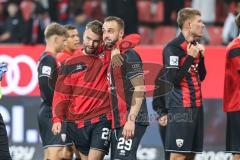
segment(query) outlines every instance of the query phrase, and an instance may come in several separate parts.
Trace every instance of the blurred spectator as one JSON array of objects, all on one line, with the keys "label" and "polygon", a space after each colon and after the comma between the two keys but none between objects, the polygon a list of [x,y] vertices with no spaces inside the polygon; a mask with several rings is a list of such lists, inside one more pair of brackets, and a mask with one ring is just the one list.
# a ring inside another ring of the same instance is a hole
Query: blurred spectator
[{"label": "blurred spectator", "polygon": [[184,0],[164,0],[164,23],[165,25],[169,25],[176,24],[176,22],[177,12],[184,7]]},{"label": "blurred spectator", "polygon": [[69,14],[74,13],[80,8],[83,9],[84,4],[86,0],[70,0],[70,4],[69,5],[70,11],[71,13]]},{"label": "blurred spectator", "polygon": [[57,7],[59,0],[48,0],[48,6],[49,8],[48,9],[51,20],[51,21],[58,22],[58,12]]},{"label": "blurred spectator", "polygon": [[[37,8],[36,8],[35,12],[37,19],[37,20],[34,21],[37,21],[38,20],[38,24],[39,22],[38,26],[39,30],[38,28],[37,37],[38,35],[37,41],[33,41],[33,43],[43,43],[44,41],[44,31],[47,26],[48,25],[52,22],[51,21],[48,10],[44,8],[39,4],[37,4]],[[36,40],[36,37],[35,38]]]},{"label": "blurred spectator", "polygon": [[4,12],[4,7],[5,7],[3,2],[0,2],[0,35],[4,32],[4,28],[6,17],[5,12],[4,14],[5,10]]},{"label": "blurred spectator", "polygon": [[236,4],[235,2],[231,2],[229,5],[229,12],[227,17],[224,23],[222,35],[223,44],[226,45],[230,42],[236,37],[237,37],[239,32],[238,29],[238,28],[235,22],[235,18],[237,14],[240,10],[240,4],[238,1],[237,6],[236,8]]},{"label": "blurred spectator", "polygon": [[20,40],[21,36],[20,32],[21,34],[20,24],[21,26],[21,19],[19,15],[19,9],[17,4],[12,2],[10,2],[7,7],[8,17],[4,26],[5,26],[4,31],[0,36],[0,42],[11,43],[18,43]]},{"label": "blurred spectator", "polygon": [[23,22],[21,26],[22,40],[21,42],[25,44],[30,44],[43,43],[44,41],[43,35],[44,29],[47,24],[45,23],[50,23],[48,17],[48,15],[43,8],[39,3],[35,3],[31,1],[25,0],[20,3],[20,7],[22,14],[23,18]]},{"label": "blurred spectator", "polygon": [[84,1],[82,8],[84,12],[89,18],[93,19],[97,19],[101,21],[104,19],[103,12],[102,4],[101,0],[88,0]]},{"label": "blurred spectator", "polygon": [[0,3],[4,3],[8,1],[9,0],[0,0]]},{"label": "blurred spectator", "polygon": [[204,23],[207,24],[213,24],[215,21],[216,5],[216,0],[193,0],[192,3],[192,8],[199,10],[201,12],[201,16]]},{"label": "blurred spectator", "polygon": [[40,4],[43,8],[47,10],[48,8],[49,10],[49,4],[48,0],[35,0],[36,2]]},{"label": "blurred spectator", "polygon": [[63,24],[64,25],[65,23],[66,25],[69,19],[69,0],[59,0],[58,5],[57,3],[58,17],[59,23]]},{"label": "blurred spectator", "polygon": [[76,10],[73,16],[70,20],[69,23],[75,26],[77,29],[80,35],[79,34],[80,38],[81,43],[83,39],[83,35],[86,25],[90,20],[90,18],[85,14],[81,8],[80,8],[76,9]]},{"label": "blurred spectator", "polygon": [[138,15],[137,11],[136,0],[106,0],[107,6],[107,16],[115,16],[119,17],[123,19],[125,23],[125,34],[127,35],[133,33],[137,33],[138,31]]}]

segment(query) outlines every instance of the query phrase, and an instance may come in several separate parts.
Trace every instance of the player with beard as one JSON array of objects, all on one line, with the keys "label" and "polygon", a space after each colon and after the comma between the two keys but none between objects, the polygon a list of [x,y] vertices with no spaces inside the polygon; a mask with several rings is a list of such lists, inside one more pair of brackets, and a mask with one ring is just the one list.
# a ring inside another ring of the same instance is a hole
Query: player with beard
[{"label": "player with beard", "polygon": [[[185,8],[178,11],[177,23],[181,30],[181,34],[166,45],[163,51],[163,55],[164,73],[160,81],[163,80],[169,82],[162,86],[155,86],[160,89],[158,95],[156,90],[153,105],[153,106],[160,116],[159,120],[160,126],[166,126],[165,151],[170,152],[170,160],[193,160],[196,153],[201,153],[203,149],[203,109],[201,87],[201,81],[203,81],[206,75],[206,71],[204,61],[204,47],[200,44],[198,42],[203,35],[204,24],[201,19],[201,13],[197,10],[190,8]],[[161,89],[169,88],[170,83],[172,87],[167,94],[161,95]]]},{"label": "player with beard", "polygon": [[[65,63],[58,79],[54,95],[53,110],[53,120],[54,124],[52,129],[54,134],[59,134],[61,130],[61,123],[64,118],[74,123],[69,122],[70,125],[67,125],[67,134],[70,134],[83,160],[103,160],[104,155],[108,153],[110,141],[109,141],[111,126],[111,110],[109,100],[107,73],[111,58],[111,52],[105,52],[103,46],[101,46],[102,34],[102,23],[96,20],[87,24],[83,37],[83,47],[82,52],[77,54],[65,61]],[[121,46],[120,42],[119,46]]]},{"label": "player with beard", "polygon": [[[109,72],[110,76],[110,82],[111,96],[110,94],[112,111],[113,112],[112,125],[113,130],[111,136],[111,160],[119,160],[117,159],[125,160],[136,160],[136,153],[140,142],[149,124],[148,119],[148,114],[145,96],[144,78],[141,58],[140,57],[137,52],[132,49],[126,49],[122,55],[123,61],[123,65],[120,67],[111,67]],[[112,50],[113,46],[117,41],[121,40],[124,34],[124,23],[122,19],[115,17],[110,16],[104,20],[103,29],[103,40],[105,45],[108,50]]]}]

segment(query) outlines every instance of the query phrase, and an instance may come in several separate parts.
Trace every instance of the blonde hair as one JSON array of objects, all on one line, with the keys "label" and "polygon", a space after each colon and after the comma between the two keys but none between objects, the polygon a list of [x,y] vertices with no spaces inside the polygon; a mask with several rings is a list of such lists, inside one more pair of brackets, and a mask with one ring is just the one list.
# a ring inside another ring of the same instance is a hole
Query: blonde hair
[{"label": "blonde hair", "polygon": [[49,24],[46,28],[44,32],[44,35],[46,39],[47,39],[54,35],[62,36],[66,36],[65,37],[69,34],[67,34],[67,30],[61,25],[55,22],[54,22],[50,24]]},{"label": "blonde hair", "polygon": [[185,21],[191,19],[195,16],[197,16],[195,15],[201,16],[200,10],[199,12],[198,10],[191,8],[185,8],[181,9],[178,13],[177,18],[177,22],[180,29],[182,29],[183,25]]}]

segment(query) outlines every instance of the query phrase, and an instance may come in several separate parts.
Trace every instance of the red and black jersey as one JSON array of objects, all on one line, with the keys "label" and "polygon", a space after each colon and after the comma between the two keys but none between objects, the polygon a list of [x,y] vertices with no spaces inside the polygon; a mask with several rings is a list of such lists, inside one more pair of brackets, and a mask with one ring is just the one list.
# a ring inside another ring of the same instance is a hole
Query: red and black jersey
[{"label": "red and black jersey", "polygon": [[44,52],[41,56],[38,63],[38,77],[40,93],[42,99],[44,103],[45,103],[49,106],[53,105],[52,104],[54,90],[57,78],[58,73],[58,69],[57,64],[55,57],[53,57],[51,53],[47,52]]},{"label": "red and black jersey", "polygon": [[87,122],[93,123],[99,121],[100,116],[105,116],[105,118],[110,119],[111,117],[111,111],[109,99],[108,86],[107,75],[107,71],[110,61],[110,55],[102,56],[101,57],[93,55],[85,55],[80,53],[72,57],[65,61],[65,63],[62,69],[56,84],[54,95],[53,106],[53,121],[55,122],[61,119],[65,119],[75,121],[77,122],[79,127],[83,127]]},{"label": "red and black jersey", "polygon": [[[187,54],[187,43],[182,33],[180,35],[174,39],[174,40],[167,44],[163,51],[163,55],[164,73],[160,79],[165,81],[172,85],[167,94],[163,95],[159,95],[154,98],[154,105],[159,107],[162,109],[162,112],[167,112],[166,108],[177,107],[202,107],[201,81],[203,81],[206,75],[206,71],[204,62],[204,58],[203,58],[200,53],[198,58],[194,58]],[[160,88],[165,86],[159,86],[154,88]],[[167,83],[164,84],[167,85]],[[164,88],[170,88],[169,87]]]},{"label": "red and black jersey", "polygon": [[[109,99],[108,84],[107,77],[107,73],[110,62],[111,55],[111,51],[104,51],[104,46],[100,46],[96,54],[98,56],[90,55],[85,55],[81,53],[76,54],[72,57],[65,61],[64,65],[57,81],[54,94],[53,109],[53,122],[58,122],[64,119],[76,121],[78,123],[78,127],[82,127],[90,123],[94,123],[98,122],[102,118],[111,119],[111,111]],[[141,37],[137,34],[132,34],[134,35],[129,35],[122,40],[117,43],[119,50],[123,52],[128,47],[135,47],[140,41]]]},{"label": "red and black jersey", "polygon": [[[132,49],[128,49],[122,56],[124,60],[122,67],[118,67],[112,68],[110,70],[110,79],[111,104],[113,116],[112,121],[112,126],[113,128],[117,128],[122,127],[126,123],[129,112],[132,105],[132,99],[134,88],[132,84],[131,83],[131,79],[141,75],[142,77],[143,75],[142,62],[140,56]],[[148,114],[146,102],[146,99],[144,98],[139,112],[136,118],[136,123],[139,123],[144,125],[148,125]]]},{"label": "red and black jersey", "polygon": [[65,60],[71,57],[74,53],[71,53],[65,50],[57,54],[56,59],[59,67],[60,66],[64,63]]},{"label": "red and black jersey", "polygon": [[38,75],[40,94],[42,99],[44,103],[45,103],[49,106],[53,106],[52,105],[54,90],[58,75],[60,65],[59,64],[63,62],[72,55],[69,54],[71,53],[64,52],[58,53],[56,57],[56,58],[52,56],[52,54],[48,52],[44,52],[41,56],[39,60],[38,69]]},{"label": "red and black jersey", "polygon": [[239,37],[235,39],[228,45],[227,49],[226,60],[225,72],[224,91],[224,96],[223,103],[224,105],[223,110],[226,112],[231,112],[240,111],[240,82],[239,84],[240,78],[240,39]]}]

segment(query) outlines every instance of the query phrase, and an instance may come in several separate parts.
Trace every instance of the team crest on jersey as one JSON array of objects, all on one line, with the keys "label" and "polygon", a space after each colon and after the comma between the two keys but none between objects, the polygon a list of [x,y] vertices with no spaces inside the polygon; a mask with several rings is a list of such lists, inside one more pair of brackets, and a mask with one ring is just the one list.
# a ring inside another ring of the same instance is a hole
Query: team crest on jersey
[{"label": "team crest on jersey", "polygon": [[126,151],[124,150],[120,150],[120,155],[125,156],[126,155]]},{"label": "team crest on jersey", "polygon": [[180,149],[183,145],[184,143],[184,140],[182,139],[176,139],[176,144]]},{"label": "team crest on jersey", "polygon": [[194,64],[196,65],[191,65],[191,67],[190,67],[188,72],[192,71],[191,70],[197,73],[198,71],[198,64]]},{"label": "team crest on jersey", "polygon": [[170,56],[170,65],[173,66],[178,66],[179,57],[177,56]]},{"label": "team crest on jersey", "polygon": [[49,75],[50,77],[51,73],[51,67],[47,66],[43,66],[42,69],[42,74]]}]

